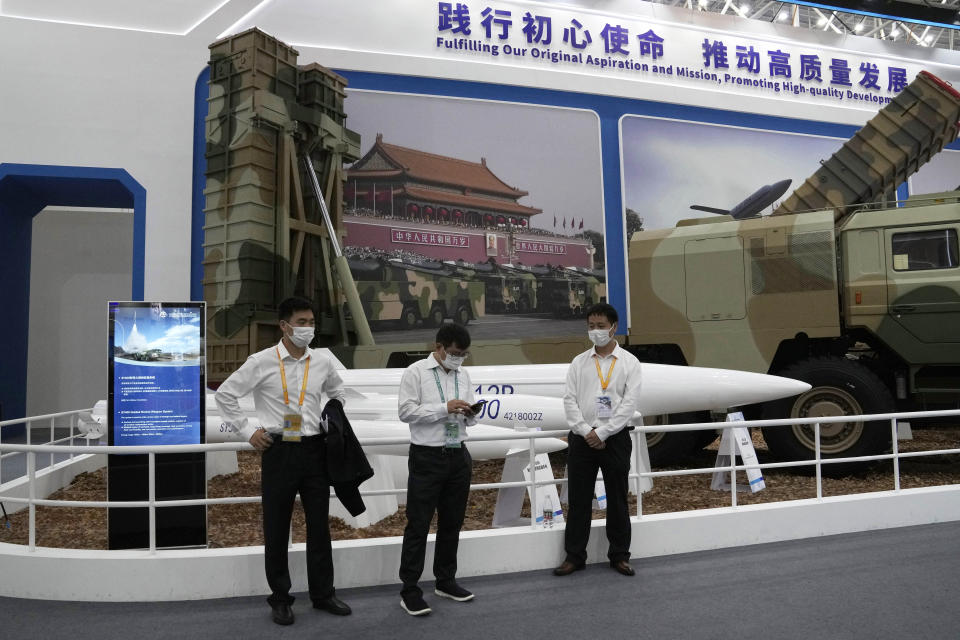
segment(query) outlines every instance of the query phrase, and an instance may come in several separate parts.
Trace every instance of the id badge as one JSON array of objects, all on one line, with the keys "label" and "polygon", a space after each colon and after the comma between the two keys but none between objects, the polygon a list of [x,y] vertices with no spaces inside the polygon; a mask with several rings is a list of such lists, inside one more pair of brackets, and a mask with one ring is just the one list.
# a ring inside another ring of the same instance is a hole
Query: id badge
[{"label": "id badge", "polygon": [[601,395],[596,398],[596,417],[609,419],[613,417],[612,401],[611,397],[607,395]]},{"label": "id badge", "polygon": [[302,427],[302,416],[299,414],[284,414],[283,437],[283,441],[288,442],[300,442],[302,435],[301,429]]},{"label": "id badge", "polygon": [[456,422],[448,422],[444,424],[445,435],[445,442],[444,446],[448,448],[460,448],[461,444],[459,436],[459,424]]}]

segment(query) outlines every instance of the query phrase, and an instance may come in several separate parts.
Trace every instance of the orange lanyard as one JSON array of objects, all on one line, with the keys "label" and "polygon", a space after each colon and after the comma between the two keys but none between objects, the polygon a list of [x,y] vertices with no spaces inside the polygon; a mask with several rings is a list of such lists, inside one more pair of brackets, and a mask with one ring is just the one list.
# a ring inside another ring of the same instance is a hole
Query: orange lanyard
[{"label": "orange lanyard", "polygon": [[595,355],[595,363],[598,377],[600,381],[602,389],[605,392],[611,380],[613,370],[616,363],[616,357],[614,357],[604,379],[599,362],[599,357]]},{"label": "orange lanyard", "polygon": [[[289,406],[289,401],[287,383],[285,374],[285,370],[282,359],[279,353],[279,347],[276,350],[281,371],[281,377],[285,404]],[[310,357],[308,356],[306,360],[302,386],[299,397],[299,408],[302,408],[304,401],[308,378],[310,362]]]}]

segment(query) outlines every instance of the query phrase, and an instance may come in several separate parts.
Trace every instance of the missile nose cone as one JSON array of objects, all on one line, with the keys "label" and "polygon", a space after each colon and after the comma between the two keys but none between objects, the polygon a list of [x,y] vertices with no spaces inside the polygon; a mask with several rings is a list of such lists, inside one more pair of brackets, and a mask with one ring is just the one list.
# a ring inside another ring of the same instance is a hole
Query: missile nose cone
[{"label": "missile nose cone", "polygon": [[775,387],[782,392],[780,397],[790,397],[802,394],[810,390],[812,386],[805,382],[789,378],[778,376],[768,376],[772,379],[769,385],[771,390]]}]

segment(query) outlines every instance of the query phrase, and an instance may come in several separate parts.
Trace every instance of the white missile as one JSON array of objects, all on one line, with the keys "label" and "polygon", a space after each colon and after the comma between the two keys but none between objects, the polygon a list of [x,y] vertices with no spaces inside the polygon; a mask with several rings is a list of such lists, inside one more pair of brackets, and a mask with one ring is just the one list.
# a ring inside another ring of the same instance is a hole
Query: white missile
[{"label": "white missile", "polygon": [[[642,363],[642,385],[636,408],[639,413],[647,416],[707,410],[721,410],[798,395],[811,389],[807,383],[783,377],[732,370]],[[546,430],[566,428],[562,401],[568,364],[542,364],[468,367],[476,396],[489,400],[479,419],[481,424],[507,428],[521,426]],[[338,369],[348,395],[345,409],[352,422],[363,422],[364,428],[355,428],[358,438],[373,437],[373,424],[382,421],[404,429],[390,427],[389,437],[403,437],[409,433],[408,428],[397,420],[397,391],[403,370],[399,369]],[[221,421],[213,394],[207,396],[206,442],[234,441],[240,439]],[[240,400],[241,409],[252,419],[256,420],[252,396]],[[92,419],[103,425],[104,402],[93,412]],[[521,448],[522,441],[516,441],[516,448]]]},{"label": "white missile", "polygon": [[[647,363],[641,363],[642,385],[637,410],[645,416],[706,410],[720,410],[800,395],[811,388],[807,383],[777,376],[732,370]],[[466,367],[474,387],[475,394],[480,397],[512,395],[563,397],[568,364],[554,364],[483,366]],[[404,369],[343,369],[337,370],[345,386],[366,394],[371,392],[386,395],[395,395]]]},{"label": "white missile", "polygon": [[[383,420],[351,420],[351,424],[359,438],[407,438],[410,433],[409,426],[404,422]],[[513,440],[498,441],[468,441],[467,444],[472,458],[476,460],[486,460],[504,458],[508,453],[529,450],[529,440]],[[397,444],[395,445],[365,445],[364,450],[370,454],[407,456],[409,452],[409,444]],[[534,441],[535,445],[535,453],[548,453],[565,449],[567,444],[558,438],[539,438]],[[479,424],[467,427],[468,437],[495,436],[510,432],[500,427]]]},{"label": "white missile", "polygon": [[[370,393],[366,398],[354,392],[348,394],[347,405],[350,409],[348,415],[355,433],[359,439],[374,438],[408,438],[410,434],[409,426],[397,419],[397,397]],[[529,450],[529,440],[518,440],[469,442],[469,449],[473,458],[477,460],[504,458],[510,452]],[[225,424],[218,412],[213,393],[207,395],[207,407],[205,443],[240,442],[242,438]],[[407,456],[410,448],[407,444],[391,445],[371,445],[363,447],[368,454]],[[566,448],[566,443],[556,438],[540,438],[535,441],[535,453],[548,453]],[[468,436],[494,436],[504,432],[503,427],[479,424],[467,428]],[[92,413],[91,424],[106,425],[106,401],[99,401]],[[241,409],[254,424],[259,424],[252,398],[241,398]],[[548,401],[559,401],[554,398],[543,398]],[[514,427],[513,423],[503,426]]]}]

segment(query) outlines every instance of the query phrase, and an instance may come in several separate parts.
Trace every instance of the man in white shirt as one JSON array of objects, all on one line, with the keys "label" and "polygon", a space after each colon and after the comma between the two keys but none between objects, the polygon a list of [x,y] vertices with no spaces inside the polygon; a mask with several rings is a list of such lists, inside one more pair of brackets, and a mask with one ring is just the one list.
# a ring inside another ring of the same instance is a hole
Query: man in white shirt
[{"label": "man in white shirt", "polygon": [[600,303],[587,310],[588,336],[595,347],[575,357],[568,369],[564,398],[566,418],[571,430],[568,439],[568,511],[565,534],[565,561],[553,571],[555,575],[564,576],[584,568],[587,559],[586,548],[589,538],[592,515],[592,503],[598,470],[602,470],[607,502],[606,532],[609,544],[608,557],[611,567],[624,575],[631,576],[635,573],[630,563],[631,526],[628,505],[628,480],[632,447],[627,423],[633,418],[641,385],[641,366],[636,357],[619,346],[615,338],[618,314],[610,304]]},{"label": "man in white shirt", "polygon": [[463,442],[466,437],[465,427],[476,423],[472,407],[474,396],[469,375],[461,366],[471,342],[469,334],[463,326],[445,323],[437,332],[434,352],[423,360],[411,364],[403,374],[399,390],[398,411],[400,419],[410,425],[411,439],[408,464],[409,471],[406,508],[407,524],[404,531],[399,576],[402,582],[401,607],[414,617],[431,613],[418,582],[423,572],[429,526],[435,511],[438,516],[434,563],[435,595],[463,602],[473,599],[473,594],[459,586],[455,580],[459,534],[464,519],[472,472],[472,458]]},{"label": "man in white shirt", "polygon": [[[224,422],[262,453],[261,468],[262,503],[266,577],[272,593],[268,598],[274,622],[285,626],[294,622],[287,555],[290,522],[296,495],[299,491],[306,519],[307,541],[306,553],[309,594],[314,607],[339,615],[350,615],[351,609],[335,596],[331,544],[328,521],[330,484],[326,471],[326,433],[321,421],[322,395],[345,402],[344,392],[332,358],[320,351],[308,348],[314,336],[315,319],[311,301],[295,297],[282,301],[278,308],[279,324],[283,337],[279,343],[252,355],[217,390],[215,398]],[[259,425],[252,424],[240,407],[239,398],[253,394]]]}]

